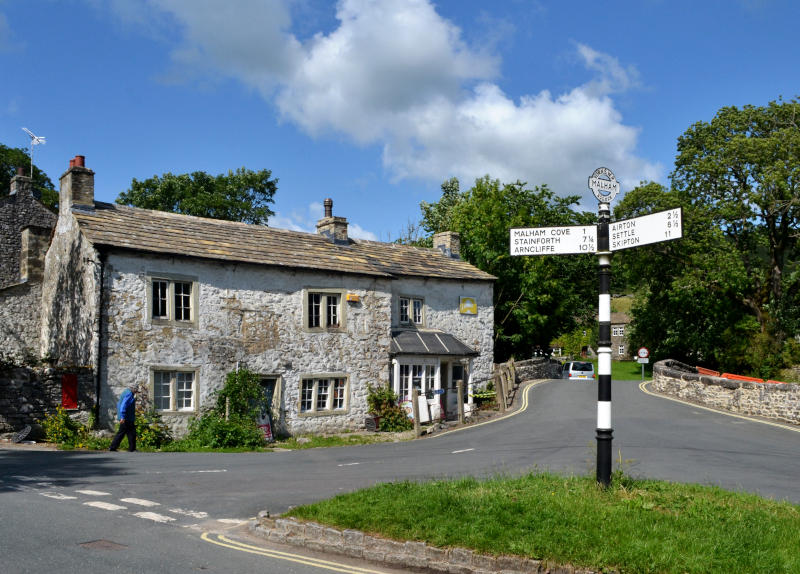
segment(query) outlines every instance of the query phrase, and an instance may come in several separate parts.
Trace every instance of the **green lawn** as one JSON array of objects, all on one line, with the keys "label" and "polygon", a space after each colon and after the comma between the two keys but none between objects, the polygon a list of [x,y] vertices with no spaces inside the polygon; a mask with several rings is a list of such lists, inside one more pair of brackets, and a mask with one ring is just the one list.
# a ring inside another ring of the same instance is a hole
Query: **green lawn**
[{"label": "green lawn", "polygon": [[[616,361],[612,360],[612,380],[641,380],[642,376],[642,365],[635,361]],[[645,380],[652,380],[652,363],[644,365],[644,370]],[[594,362],[595,373],[599,372],[596,359]]]},{"label": "green lawn", "polygon": [[344,529],[350,528],[399,540],[423,541],[439,547],[462,547],[493,555],[509,554],[597,570],[644,573],[707,573],[800,572],[800,507],[710,487],[631,479],[616,473],[611,488],[599,488],[593,478],[532,474],[520,478],[472,479],[421,483],[403,482],[385,484],[289,511],[289,515]]}]

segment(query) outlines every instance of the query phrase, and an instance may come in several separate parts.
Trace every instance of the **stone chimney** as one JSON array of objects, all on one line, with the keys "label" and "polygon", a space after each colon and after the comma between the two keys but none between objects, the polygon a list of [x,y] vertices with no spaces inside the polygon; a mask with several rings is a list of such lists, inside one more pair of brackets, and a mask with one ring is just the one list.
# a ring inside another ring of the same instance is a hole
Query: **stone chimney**
[{"label": "stone chimney", "polygon": [[347,219],[342,217],[334,217],[332,214],[333,201],[329,198],[324,199],[324,217],[316,223],[317,233],[327,238],[335,244],[344,245],[348,245],[349,241],[347,229],[348,227]]},{"label": "stone chimney", "polygon": [[447,231],[434,234],[433,239],[433,245],[435,249],[439,249],[445,256],[455,259],[460,259],[460,237],[457,232]]},{"label": "stone chimney", "polygon": [[33,186],[32,179],[24,175],[25,171],[25,167],[17,167],[16,174],[11,180],[10,185],[9,195],[33,195]]},{"label": "stone chimney", "polygon": [[38,281],[42,279],[43,275],[45,260],[45,256],[50,244],[51,228],[35,226],[28,226],[22,229],[21,234],[20,269],[20,278],[22,282],[31,281]]},{"label": "stone chimney", "polygon": [[85,156],[77,155],[70,160],[69,169],[60,177],[60,195],[59,200],[60,208],[68,212],[73,207],[81,207],[85,209],[94,209],[94,172],[85,167]]}]

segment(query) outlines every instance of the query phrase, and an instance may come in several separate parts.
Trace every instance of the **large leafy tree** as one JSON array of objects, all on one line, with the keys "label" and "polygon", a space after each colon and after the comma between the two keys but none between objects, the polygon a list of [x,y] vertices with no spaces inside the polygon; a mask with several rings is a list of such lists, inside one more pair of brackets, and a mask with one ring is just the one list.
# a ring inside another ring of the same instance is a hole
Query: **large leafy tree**
[{"label": "large leafy tree", "polygon": [[[11,180],[16,174],[18,166],[24,168],[26,176],[30,176],[31,159],[28,151],[22,148],[10,148],[0,143],[0,197],[5,197],[9,193]],[[33,164],[33,186],[35,191],[39,193],[42,203],[52,209],[56,207],[58,199],[58,194],[48,176]]]},{"label": "large leafy tree", "polygon": [[277,190],[277,178],[272,178],[270,170],[253,171],[245,168],[240,168],[227,174],[211,175],[202,171],[176,175],[168,173],[141,181],[134,179],[129,189],[118,196],[117,203],[137,207],[211,218],[258,224],[265,224],[274,213],[268,206],[274,203],[274,195]]},{"label": "large leafy tree", "polygon": [[627,194],[614,211],[617,218],[630,217],[682,205],[684,216],[684,238],[680,241],[653,245],[619,253],[620,268],[629,284],[639,289],[631,336],[633,344],[645,344],[658,356],[675,358],[741,373],[773,377],[786,363],[796,360],[796,346],[792,337],[800,332],[800,276],[797,238],[800,227],[800,104],[793,102],[773,102],[764,107],[724,108],[709,122],[696,122],[679,139],[675,170],[670,191],[657,184],[645,184]]},{"label": "large leafy tree", "polygon": [[596,269],[592,256],[513,257],[509,252],[509,227],[555,226],[592,223],[595,216],[573,210],[579,197],[558,197],[545,186],[529,189],[521,182],[503,184],[486,176],[477,180],[472,188],[464,192],[460,191],[458,180],[452,179],[442,184],[442,198],[436,203],[422,203],[422,228],[430,234],[442,231],[457,231],[461,237],[461,254],[464,259],[497,277],[494,293],[495,313],[495,355],[499,361],[513,355],[527,357],[537,345],[547,348],[555,336],[593,319],[596,300]]}]

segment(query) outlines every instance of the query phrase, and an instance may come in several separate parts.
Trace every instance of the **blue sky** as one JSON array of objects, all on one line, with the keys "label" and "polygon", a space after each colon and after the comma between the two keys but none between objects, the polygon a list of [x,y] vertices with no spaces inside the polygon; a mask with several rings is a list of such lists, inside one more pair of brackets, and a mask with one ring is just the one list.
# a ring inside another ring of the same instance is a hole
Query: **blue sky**
[{"label": "blue sky", "polygon": [[420,218],[419,202],[439,200],[441,182],[456,175],[465,189],[484,173],[504,181],[526,180],[530,186],[546,184],[560,194],[580,194],[585,210],[597,209],[585,182],[597,166],[610,167],[626,191],[645,179],[668,183],[678,138],[694,121],[709,121],[721,106],[764,105],[780,96],[790,100],[800,94],[800,2],[789,0],[642,0],[629,2],[504,0],[401,1],[241,0],[0,0],[0,61],[5,76],[0,86],[0,144],[26,148],[25,126],[48,141],[35,148],[35,161],[56,184],[73,156],[86,155],[86,165],[95,171],[96,198],[112,202],[132,181],[168,172],[206,171],[215,175],[234,168],[269,169],[280,181],[270,226],[311,231],[322,212],[322,199],[334,198],[334,215],[348,217],[352,236],[391,241]]}]

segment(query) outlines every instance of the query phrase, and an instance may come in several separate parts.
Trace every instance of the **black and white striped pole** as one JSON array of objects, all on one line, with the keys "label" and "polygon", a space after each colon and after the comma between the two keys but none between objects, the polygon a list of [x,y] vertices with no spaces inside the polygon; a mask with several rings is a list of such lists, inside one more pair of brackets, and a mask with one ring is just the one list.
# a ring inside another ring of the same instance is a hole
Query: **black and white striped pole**
[{"label": "black and white striped pole", "polygon": [[613,429],[611,423],[611,353],[611,322],[610,299],[611,261],[612,253],[609,240],[610,203],[619,191],[619,185],[613,173],[608,168],[598,168],[589,179],[589,186],[598,200],[597,253],[599,266],[599,296],[598,313],[599,323],[598,346],[598,393],[596,439],[597,443],[597,459],[596,480],[601,485],[608,486],[611,480]]}]

